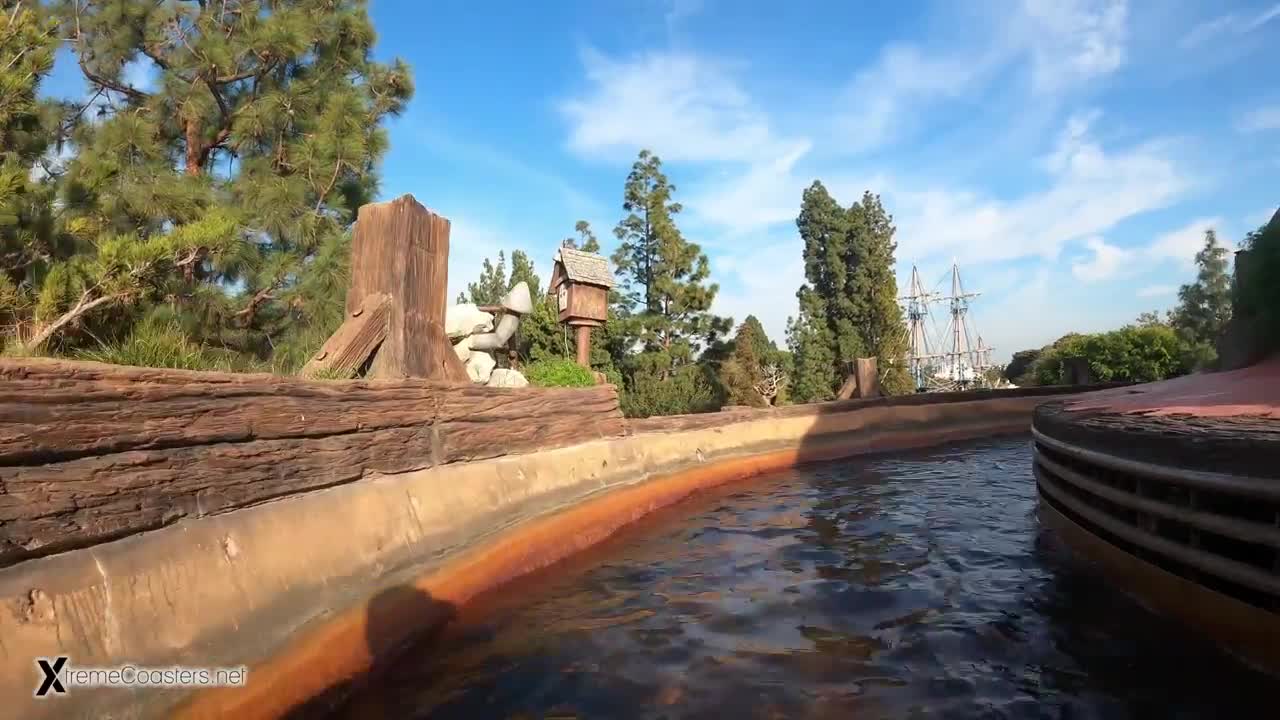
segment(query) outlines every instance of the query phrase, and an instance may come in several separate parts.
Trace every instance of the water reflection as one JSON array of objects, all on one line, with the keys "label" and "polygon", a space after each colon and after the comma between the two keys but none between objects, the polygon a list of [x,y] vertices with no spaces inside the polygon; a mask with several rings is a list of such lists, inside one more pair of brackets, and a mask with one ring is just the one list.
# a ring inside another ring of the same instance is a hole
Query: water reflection
[{"label": "water reflection", "polygon": [[508,601],[490,610],[484,622],[464,625],[447,644],[420,648],[345,708],[348,717],[519,718],[874,718],[951,717],[1034,718],[1143,717],[1166,718],[1271,716],[1277,684],[1154,617],[1075,564],[1057,538],[1039,527],[1027,440],[1015,438],[785,472],[739,486],[732,493],[696,501],[608,547],[606,554],[521,589],[519,604]]}]

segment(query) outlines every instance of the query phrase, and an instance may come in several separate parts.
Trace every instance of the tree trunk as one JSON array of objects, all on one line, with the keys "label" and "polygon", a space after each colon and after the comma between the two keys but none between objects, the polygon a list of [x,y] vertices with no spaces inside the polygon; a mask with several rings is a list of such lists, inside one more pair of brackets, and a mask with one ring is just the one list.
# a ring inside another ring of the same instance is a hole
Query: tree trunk
[{"label": "tree trunk", "polygon": [[203,155],[203,143],[200,136],[200,126],[195,120],[188,120],[185,124],[186,151],[185,156],[185,173],[190,176],[197,176],[203,173],[202,161]]}]

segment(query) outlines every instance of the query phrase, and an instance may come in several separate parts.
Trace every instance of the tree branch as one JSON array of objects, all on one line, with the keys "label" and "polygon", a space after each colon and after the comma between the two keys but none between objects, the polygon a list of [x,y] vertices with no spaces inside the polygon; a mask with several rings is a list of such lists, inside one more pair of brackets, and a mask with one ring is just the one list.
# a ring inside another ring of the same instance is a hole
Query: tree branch
[{"label": "tree branch", "polygon": [[97,307],[129,297],[130,293],[126,292],[102,296],[89,300],[95,288],[85,291],[76,305],[54,321],[43,328],[24,344],[24,349],[29,352],[33,352],[37,350],[61,329]]},{"label": "tree branch", "polygon": [[87,66],[83,56],[79,56],[78,63],[82,71],[89,80],[99,86],[107,89],[122,93],[137,100],[143,101],[151,97],[146,93],[141,91],[131,86],[112,81],[90,70]]}]

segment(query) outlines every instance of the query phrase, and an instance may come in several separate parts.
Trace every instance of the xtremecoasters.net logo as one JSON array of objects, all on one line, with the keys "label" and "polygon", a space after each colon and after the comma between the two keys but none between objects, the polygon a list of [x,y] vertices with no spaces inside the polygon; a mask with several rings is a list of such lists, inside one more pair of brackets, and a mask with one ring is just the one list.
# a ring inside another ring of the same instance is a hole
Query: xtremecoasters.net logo
[{"label": "xtremecoasters.net logo", "polygon": [[232,667],[140,667],[129,663],[114,667],[82,667],[69,665],[69,657],[61,656],[56,658],[38,658],[34,661],[42,676],[34,693],[37,698],[67,694],[69,687],[165,688],[176,687],[231,687],[244,685],[247,678],[246,666]]}]

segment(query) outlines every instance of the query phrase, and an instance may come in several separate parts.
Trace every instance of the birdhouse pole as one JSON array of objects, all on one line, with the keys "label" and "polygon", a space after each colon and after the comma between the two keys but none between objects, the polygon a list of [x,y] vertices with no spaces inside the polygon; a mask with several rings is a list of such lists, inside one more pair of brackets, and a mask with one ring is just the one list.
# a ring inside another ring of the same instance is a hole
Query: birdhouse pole
[{"label": "birdhouse pole", "polygon": [[576,359],[577,363],[589,369],[590,367],[590,353],[591,327],[586,325],[576,325]]}]

